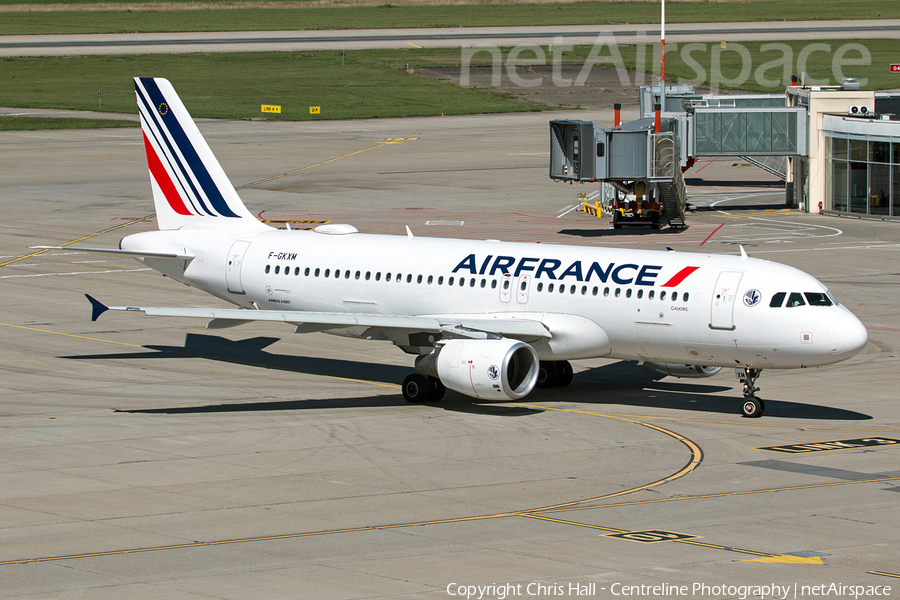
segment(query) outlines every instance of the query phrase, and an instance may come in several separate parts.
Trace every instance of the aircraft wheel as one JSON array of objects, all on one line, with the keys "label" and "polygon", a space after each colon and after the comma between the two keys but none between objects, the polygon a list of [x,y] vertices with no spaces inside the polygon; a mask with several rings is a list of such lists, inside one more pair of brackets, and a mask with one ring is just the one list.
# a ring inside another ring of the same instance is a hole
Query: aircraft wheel
[{"label": "aircraft wheel", "polygon": [[427,401],[431,395],[434,387],[433,383],[424,375],[417,373],[406,376],[402,385],[402,393],[405,400],[411,403],[422,403]]},{"label": "aircraft wheel", "polygon": [[574,372],[571,364],[567,361],[557,361],[557,365],[559,366],[559,377],[556,384],[557,386],[564,387],[568,386],[572,381]]},{"label": "aircraft wheel", "polygon": [[428,377],[429,381],[432,383],[432,387],[430,396],[428,399],[429,401],[434,402],[440,401],[444,397],[446,390],[446,388],[442,382],[438,378],[432,377]]},{"label": "aircraft wheel", "polygon": [[742,412],[745,417],[752,418],[758,418],[763,414],[765,407],[763,401],[755,397],[749,397],[744,399],[742,406]]},{"label": "aircraft wheel", "polygon": [[561,376],[561,371],[559,362],[553,361],[540,361],[536,386],[540,388],[551,388],[557,386]]}]

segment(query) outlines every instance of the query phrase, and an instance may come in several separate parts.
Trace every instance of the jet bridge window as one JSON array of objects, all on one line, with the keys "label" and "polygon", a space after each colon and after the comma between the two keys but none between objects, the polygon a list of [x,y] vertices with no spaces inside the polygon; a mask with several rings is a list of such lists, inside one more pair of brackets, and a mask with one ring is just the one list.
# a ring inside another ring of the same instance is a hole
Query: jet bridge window
[{"label": "jet bridge window", "polygon": [[784,292],[779,292],[774,294],[770,302],[770,307],[780,308],[783,304],[785,298],[787,294]]},{"label": "jet bridge window", "polygon": [[826,293],[816,292],[814,293],[808,292],[804,294],[810,306],[831,306],[832,302],[831,301]]}]

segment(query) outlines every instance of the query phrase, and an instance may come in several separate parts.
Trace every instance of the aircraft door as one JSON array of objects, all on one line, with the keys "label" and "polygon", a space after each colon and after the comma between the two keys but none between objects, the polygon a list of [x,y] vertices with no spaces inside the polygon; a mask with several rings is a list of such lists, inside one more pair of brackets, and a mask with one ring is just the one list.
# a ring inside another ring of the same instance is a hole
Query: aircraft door
[{"label": "aircraft door", "polygon": [[227,256],[226,271],[226,282],[228,292],[238,294],[244,294],[245,292],[242,286],[241,279],[241,266],[246,251],[250,245],[250,241],[236,240],[233,244]]},{"label": "aircraft door", "polygon": [[528,301],[528,297],[531,279],[531,275],[523,275],[518,278],[516,285],[516,296],[518,304],[526,304]]},{"label": "aircraft door", "polygon": [[742,272],[725,272],[719,275],[711,300],[710,329],[734,330],[733,314],[734,304],[737,293],[738,285],[742,276]]},{"label": "aircraft door", "polygon": [[511,295],[512,291],[512,279],[510,275],[504,274],[500,284],[500,301],[506,303],[510,302]]}]

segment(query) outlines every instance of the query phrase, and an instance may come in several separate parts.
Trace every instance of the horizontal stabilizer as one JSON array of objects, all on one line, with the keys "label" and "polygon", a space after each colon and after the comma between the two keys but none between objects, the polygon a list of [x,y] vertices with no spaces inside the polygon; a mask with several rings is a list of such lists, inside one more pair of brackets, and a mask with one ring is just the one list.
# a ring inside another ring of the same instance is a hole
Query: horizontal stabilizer
[{"label": "horizontal stabilizer", "polygon": [[52,249],[81,251],[112,254],[137,258],[154,258],[184,260],[192,260],[194,255],[174,253],[152,252],[123,250],[119,249],[95,248],[78,247],[66,246],[35,246],[30,249],[40,249],[47,250]]}]

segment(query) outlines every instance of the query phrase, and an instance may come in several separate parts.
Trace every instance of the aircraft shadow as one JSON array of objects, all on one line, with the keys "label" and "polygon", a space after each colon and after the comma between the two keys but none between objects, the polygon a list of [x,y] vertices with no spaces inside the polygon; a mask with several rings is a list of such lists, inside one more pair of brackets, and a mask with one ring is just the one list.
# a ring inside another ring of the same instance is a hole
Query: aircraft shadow
[{"label": "aircraft shadow", "polygon": [[[710,379],[676,379],[645,369],[634,362],[624,361],[579,372],[567,388],[536,389],[522,402],[573,402],[609,406],[653,407],[683,411],[739,414],[741,398],[738,386],[721,385],[726,372]],[[183,346],[146,346],[147,352],[69,356],[64,358],[84,360],[135,360],[185,358],[198,358],[290,372],[400,384],[412,368],[354,361],[276,354],[264,350],[281,338],[263,336],[235,341],[212,335],[188,333]],[[299,399],[150,408],[120,409],[116,412],[156,414],[230,413],[252,411],[290,411],[329,408],[348,408],[405,406],[406,402],[397,389],[397,394],[325,399]],[[852,411],[820,405],[771,400],[761,394],[766,404],[765,417],[843,420],[869,420],[871,416]],[[461,413],[516,417],[537,414],[542,410],[482,401],[449,391],[440,402],[428,402],[425,406]],[[733,396],[726,399],[710,395],[734,390]]]},{"label": "aircraft shadow", "polygon": [[651,235],[655,236],[666,235],[676,235],[686,230],[688,228],[679,228],[665,227],[659,230],[653,229],[648,225],[625,225],[620,229],[565,229],[558,231],[558,234],[585,238],[594,237],[641,236]]},{"label": "aircraft shadow", "polygon": [[[706,412],[732,415],[739,414],[742,400],[741,390],[735,379],[733,385],[721,385],[731,374],[731,369],[725,369],[713,378],[689,379],[679,379],[662,375],[640,366],[636,362],[624,361],[579,372],[569,387],[535,391],[528,397],[547,402],[549,396],[556,401],[567,401],[608,406],[628,406],[638,408],[659,408],[690,412]],[[770,399],[761,391],[758,396],[765,402],[765,412],[762,418],[796,418],[822,420],[871,420],[871,416],[863,413],[824,405]],[[726,397],[712,395],[730,390],[734,392]],[[765,388],[765,373],[760,381]]]},{"label": "aircraft shadow", "polygon": [[763,188],[784,189],[785,183],[780,180],[767,181],[751,180],[707,180],[697,177],[685,177],[685,183],[693,187],[715,186],[716,187],[744,187]]},{"label": "aircraft shadow", "polygon": [[[149,359],[198,358],[289,372],[400,384],[414,369],[407,367],[314,357],[274,354],[264,349],[281,339],[274,337],[258,337],[235,341],[218,336],[190,333],[185,336],[185,346],[143,346],[150,351],[141,352],[70,356],[65,358],[84,360],[145,360]],[[134,409],[117,409],[115,412],[153,414],[181,414],[228,413],[254,411],[290,411],[329,408],[348,408],[406,406],[406,402],[398,390],[395,395],[374,395],[366,397],[317,399],[302,399]],[[542,411],[493,403],[483,404],[471,398],[449,392],[441,402],[427,405],[455,412],[501,416],[523,416]]]}]

